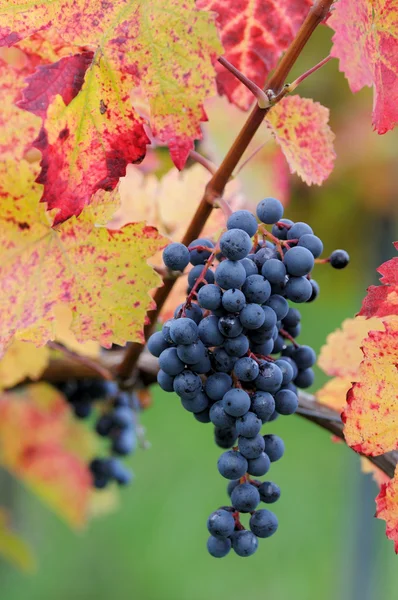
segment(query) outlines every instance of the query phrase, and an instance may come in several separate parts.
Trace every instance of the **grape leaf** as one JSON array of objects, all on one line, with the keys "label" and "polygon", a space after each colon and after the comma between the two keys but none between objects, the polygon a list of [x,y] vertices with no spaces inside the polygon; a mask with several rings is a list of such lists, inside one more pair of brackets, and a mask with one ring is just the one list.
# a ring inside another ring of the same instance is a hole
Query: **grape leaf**
[{"label": "grape leaf", "polygon": [[30,548],[24,540],[10,528],[10,519],[8,513],[4,508],[0,507],[0,556],[21,570],[30,573],[34,572],[36,568],[36,560]]},{"label": "grape leaf", "polygon": [[50,356],[50,350],[46,347],[38,348],[32,343],[14,340],[8,348],[6,352],[0,361],[0,390],[12,387],[28,378],[33,381],[39,378],[48,364]]},{"label": "grape leaf", "polygon": [[86,456],[89,451],[76,447],[78,443],[86,443],[90,441],[88,430],[82,425],[73,420],[69,407],[59,392],[47,384],[37,383],[16,392],[4,392],[0,396],[0,460],[2,465],[20,479],[72,527],[81,527],[86,521],[91,492],[91,476],[87,467]]},{"label": "grape leaf", "polygon": [[[391,315],[398,315],[398,257],[394,258],[382,264],[377,270],[382,276],[380,279],[382,286],[370,286],[367,290],[367,295],[364,299],[359,315],[363,315],[367,317],[375,316],[380,317]],[[398,251],[398,242],[394,242],[394,246]]]},{"label": "grape leaf", "polygon": [[398,120],[398,65],[397,61],[398,45],[398,0],[338,0],[328,24],[335,31],[331,55],[340,59],[340,70],[344,72],[348,80],[351,90],[355,92],[366,86],[373,87],[374,92],[373,113],[373,125],[379,134],[383,134],[394,128]]},{"label": "grape leaf", "polygon": [[283,151],[292,173],[297,173],[307,185],[315,184],[320,185],[331,173],[336,155],[333,146],[334,135],[328,123],[329,115],[329,110],[317,102],[296,95],[284,98],[271,109],[266,118],[265,122]]},{"label": "grape leaf", "polygon": [[369,455],[378,455],[388,451],[398,449],[398,321],[397,317],[392,317],[385,325],[385,331],[371,331],[363,343],[362,349],[364,357],[359,368],[357,380],[347,394],[347,405],[342,416],[345,423],[344,433],[348,445],[358,452]]},{"label": "grape leaf", "polygon": [[103,225],[117,206],[117,190],[112,194],[98,193],[92,204],[84,210],[78,218],[74,217],[53,229],[50,225],[44,204],[39,203],[40,186],[34,183],[35,171],[33,166],[23,162],[17,166],[12,163],[0,164],[0,175],[2,199],[0,207],[0,245],[2,252],[0,271],[0,350],[4,349],[18,331],[18,339],[34,342],[38,347],[53,337],[54,307],[61,302],[66,303],[73,312],[72,330],[78,341],[96,340],[107,348],[113,343],[124,345],[127,340],[143,341],[143,325],[147,311],[152,304],[148,291],[160,285],[161,279],[145,261],[166,245],[167,241],[153,228],[140,223],[126,225],[119,231],[109,231]]},{"label": "grape leaf", "polygon": [[[270,72],[276,65],[280,57],[291,42],[312,5],[312,0],[242,0],[237,1],[229,0],[198,0],[196,5],[200,8],[215,11],[217,15],[217,23],[225,50],[224,57],[260,87],[263,87]],[[219,94],[225,94],[232,103],[246,111],[254,101],[253,95],[228,71],[220,65],[216,65]]]},{"label": "grape leaf", "polygon": [[15,102],[18,98],[25,84],[25,78],[29,71],[26,65],[22,65],[18,68],[14,67],[0,58],[0,100],[1,104],[0,121],[0,154],[1,160],[12,159],[19,160],[24,156],[36,137],[40,128],[40,119],[34,115],[27,112],[16,106]]},{"label": "grape leaf", "polygon": [[397,465],[394,476],[389,482],[382,485],[380,493],[376,498],[376,517],[386,521],[386,534],[388,538],[394,541],[395,552],[398,554],[398,467]]},{"label": "grape leaf", "polygon": [[328,407],[341,413],[346,405],[346,398],[348,390],[352,387],[352,377],[348,376],[338,376],[333,378],[326,382],[322,388],[316,392],[317,400]]},{"label": "grape leaf", "polygon": [[[94,0],[59,0],[35,2],[16,1],[11,4],[6,0],[0,0],[0,45],[11,45],[37,32],[43,37],[54,28],[60,32],[65,43],[91,47],[95,53],[92,68],[110,69],[104,85],[110,85],[113,95],[125,103],[124,111],[127,115],[131,109],[128,98],[123,92],[118,97],[118,88],[121,83],[142,88],[149,102],[151,115],[150,124],[154,135],[169,146],[172,157],[178,169],[183,167],[195,139],[201,139],[200,122],[206,119],[203,107],[204,100],[213,94],[215,72],[212,64],[223,50],[217,38],[213,14],[197,10],[194,0],[145,0],[105,2]],[[126,136],[121,136],[114,148],[113,163],[118,174],[125,155],[123,145]],[[76,99],[76,110],[80,112],[85,96],[85,85],[80,93],[83,99]],[[68,115],[76,128],[80,122],[79,115]],[[100,109],[101,94],[95,105],[95,110]],[[99,179],[96,186],[106,188],[106,184]],[[80,134],[78,129],[71,134],[72,140]],[[109,113],[114,111],[115,100],[109,109]],[[75,154],[81,151],[75,143]],[[61,158],[56,155],[54,163]],[[136,117],[134,123],[141,123]],[[108,98],[103,99],[105,106]]]},{"label": "grape leaf", "polygon": [[344,320],[341,327],[327,336],[326,343],[321,349],[318,361],[318,364],[323,371],[330,376],[349,377],[355,377],[358,372],[359,366],[363,358],[361,350],[361,342],[367,335],[369,331],[373,330],[384,331],[382,320],[375,318],[367,320],[363,317],[357,317]]}]

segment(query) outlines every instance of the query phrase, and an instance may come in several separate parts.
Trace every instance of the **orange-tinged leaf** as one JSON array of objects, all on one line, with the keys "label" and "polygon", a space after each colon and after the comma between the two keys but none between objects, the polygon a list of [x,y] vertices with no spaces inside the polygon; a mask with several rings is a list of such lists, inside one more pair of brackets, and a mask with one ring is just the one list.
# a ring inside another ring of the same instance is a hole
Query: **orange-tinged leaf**
[{"label": "orange-tinged leaf", "polygon": [[332,56],[340,58],[340,69],[345,73],[352,91],[356,92],[365,86],[372,86],[374,91],[373,124],[379,134],[383,134],[394,127],[398,120],[398,64],[397,60],[398,46],[398,0],[339,0],[336,5],[328,24],[334,29]]},{"label": "orange-tinged leaf", "polygon": [[[375,316],[382,317],[393,315],[398,315],[398,257],[394,258],[382,264],[377,270],[382,276],[380,279],[382,286],[370,286],[367,290],[367,295],[364,299],[359,315],[363,315],[367,317]],[[394,246],[398,251],[398,242],[394,242]]]},{"label": "orange-tinged leaf", "polygon": [[[131,86],[142,87],[149,102],[151,115],[150,122],[154,135],[169,146],[173,160],[178,168],[183,167],[195,139],[201,139],[200,123],[207,119],[202,105],[204,100],[215,92],[215,73],[213,65],[222,48],[218,40],[213,15],[197,8],[194,0],[147,0],[103,2],[96,0],[59,0],[32,2],[26,11],[26,1],[16,1],[11,4],[6,0],[0,0],[0,45],[11,45],[38,32],[44,37],[56,28],[67,45],[75,44],[92,48],[98,61],[103,61],[112,66],[111,70],[117,84],[122,78],[121,73],[132,78]],[[123,153],[122,139],[116,149]],[[119,156],[116,151],[115,162]]]},{"label": "orange-tinged leaf", "polygon": [[394,542],[395,551],[398,555],[398,467],[397,465],[394,476],[389,482],[382,485],[380,493],[376,498],[376,514],[377,518],[382,519],[386,521],[386,536]]},{"label": "orange-tinged leaf", "polygon": [[36,568],[36,561],[31,549],[25,541],[16,533],[10,528],[10,520],[8,512],[4,508],[0,507],[0,556],[21,570],[30,573],[34,572]]},{"label": "orange-tinged leaf", "polygon": [[272,132],[277,142],[283,151],[292,173],[297,173],[307,185],[315,184],[320,185],[330,174],[333,169],[335,154],[333,145],[334,135],[328,123],[329,117],[329,110],[317,102],[295,95],[284,98],[271,109],[265,120],[268,127]]},{"label": "orange-tinged leaf", "polygon": [[378,455],[388,451],[398,449],[398,318],[393,318],[385,324],[385,331],[371,331],[363,343],[362,349],[364,356],[359,368],[357,379],[347,396],[347,406],[344,411],[343,418],[345,425],[345,437],[348,444],[355,450],[364,454],[372,455]]},{"label": "orange-tinged leaf", "polygon": [[323,371],[331,376],[349,377],[353,378],[357,375],[360,364],[363,358],[363,354],[361,351],[361,343],[370,330],[384,330],[383,322],[378,318],[366,319],[364,317],[348,318],[342,323],[341,328],[328,335],[326,343],[321,349],[318,361],[318,364]]},{"label": "orange-tinged leaf", "polygon": [[[225,52],[225,57],[236,67],[260,87],[263,87],[270,72],[276,65],[279,58],[289,45],[312,5],[312,0],[198,0],[197,4],[199,8],[216,11],[217,15],[217,22]],[[254,100],[252,93],[221,65],[217,65],[217,80],[219,92],[227,95],[228,99],[242,109],[247,110]]]},{"label": "orange-tinged leaf", "polygon": [[9,388],[14,386],[25,379],[28,378],[34,381],[39,378],[49,362],[50,352],[47,347],[38,348],[32,343],[14,340],[8,348],[5,354],[0,361],[0,389]]},{"label": "orange-tinged leaf", "polygon": [[20,68],[15,68],[0,58],[0,101],[1,105],[0,118],[0,156],[1,160],[12,159],[20,160],[25,154],[37,135],[40,128],[40,119],[34,115],[23,110],[15,105],[25,84],[24,79],[29,71],[24,65],[20,65]]},{"label": "orange-tinged leaf", "polygon": [[16,392],[4,392],[0,397],[0,456],[1,464],[20,479],[60,516],[74,527],[80,527],[85,523],[91,494],[91,478],[85,457],[71,447],[72,443],[76,447],[81,439],[89,435],[84,426],[74,421],[67,403],[59,392],[46,383],[36,383]]},{"label": "orange-tinged leaf", "polygon": [[61,304],[54,307],[55,323],[54,321],[55,340],[65,346],[70,350],[87,357],[92,358],[98,358],[100,353],[100,346],[97,342],[89,340],[85,342],[79,343],[71,329],[73,318],[72,310],[65,304]]},{"label": "orange-tinged leaf", "polygon": [[316,394],[317,400],[321,403],[339,412],[343,411],[343,410],[346,405],[346,398],[348,390],[352,387],[352,377],[345,377],[341,376],[339,377],[335,377],[328,381]]},{"label": "orange-tinged leaf", "polygon": [[110,231],[102,226],[109,218],[109,211],[117,207],[117,190],[112,194],[98,194],[93,202],[81,214],[54,228],[50,226],[44,205],[39,203],[40,186],[34,183],[35,171],[33,166],[23,162],[17,166],[12,163],[0,165],[2,200],[0,207],[0,243],[2,259],[0,267],[0,350],[4,349],[18,331],[18,339],[33,342],[39,346],[54,338],[54,307],[61,302],[68,305],[73,315],[72,330],[79,342],[95,340],[107,347],[114,343],[123,345],[129,340],[143,341],[143,326],[146,314],[152,302],[148,292],[160,284],[162,280],[145,261],[166,245],[167,241],[153,228],[142,223],[130,224],[117,231]]}]

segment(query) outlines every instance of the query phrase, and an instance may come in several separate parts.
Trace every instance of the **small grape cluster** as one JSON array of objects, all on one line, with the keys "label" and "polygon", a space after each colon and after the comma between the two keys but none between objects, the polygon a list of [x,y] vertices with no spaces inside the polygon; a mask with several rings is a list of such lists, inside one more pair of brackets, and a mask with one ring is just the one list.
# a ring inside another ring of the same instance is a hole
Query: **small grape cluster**
[{"label": "small grape cluster", "polygon": [[[310,277],[315,262],[329,262],[334,268],[343,268],[350,259],[345,251],[337,250],[327,259],[319,259],[324,246],[308,224],[284,219],[282,203],[273,198],[266,198],[257,205],[257,218],[247,210],[237,211],[228,218],[227,229],[216,244],[208,238],[194,240],[188,247],[179,243],[172,243],[164,250],[163,259],[167,268],[173,271],[183,271],[190,262],[192,266],[188,278],[189,287],[186,302],[176,309],[174,317],[148,339],[148,349],[159,361],[158,383],[163,390],[177,393],[184,408],[200,422],[214,424],[215,444],[226,450],[217,461],[220,475],[230,480],[228,487],[231,505],[212,512],[208,520],[208,552],[215,557],[226,556],[231,548],[240,556],[250,556],[257,550],[258,538],[267,538],[277,530],[278,519],[271,511],[258,508],[260,501],[270,504],[278,500],[280,493],[279,486],[269,481],[262,482],[253,478],[265,476],[271,464],[282,457],[284,450],[283,440],[275,435],[260,435],[262,425],[282,415],[292,415],[298,408],[297,388],[306,388],[313,384],[316,355],[311,347],[297,344],[296,339],[300,332],[300,311],[288,305],[288,300],[296,303],[311,302],[319,295],[319,285]],[[242,513],[251,513],[249,529],[245,529],[240,520]],[[270,233],[264,225],[273,225]]]},{"label": "small grape cluster", "polygon": [[[137,445],[136,424],[136,414],[139,409],[139,403],[136,396],[119,390],[116,382],[92,379],[82,379],[59,384],[58,387],[71,405],[75,414],[79,418],[87,418],[92,414],[95,404],[100,401],[103,405],[102,414],[97,418],[95,427],[96,433],[102,437],[109,438],[111,442],[111,451],[113,455],[125,456],[133,453]],[[93,485],[98,489],[104,489],[112,480],[121,485],[126,485],[131,481],[133,474],[119,459],[113,456],[107,457],[95,457],[90,464],[90,468],[93,478]]]}]

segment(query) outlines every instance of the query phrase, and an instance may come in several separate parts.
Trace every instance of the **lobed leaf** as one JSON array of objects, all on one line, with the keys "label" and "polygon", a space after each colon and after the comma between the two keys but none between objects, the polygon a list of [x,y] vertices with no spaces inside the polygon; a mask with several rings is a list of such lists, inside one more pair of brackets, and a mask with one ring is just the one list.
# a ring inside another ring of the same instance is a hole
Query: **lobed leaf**
[{"label": "lobed leaf", "polygon": [[387,483],[382,484],[380,492],[376,499],[376,517],[386,521],[386,536],[394,542],[395,551],[398,555],[398,465],[395,471],[394,477]]},{"label": "lobed leaf", "polygon": [[398,64],[397,60],[398,46],[398,0],[339,0],[328,23],[334,30],[332,56],[340,59],[340,70],[344,72],[348,80],[351,90],[355,92],[366,86],[373,87],[374,92],[373,115],[373,126],[380,135],[394,128],[398,120]]},{"label": "lobed leaf", "polygon": [[34,167],[24,162],[17,166],[12,163],[0,165],[2,200],[0,207],[0,245],[2,252],[2,262],[0,268],[0,348],[2,352],[18,332],[18,339],[34,342],[39,347],[54,337],[55,308],[60,302],[68,305],[73,315],[72,330],[78,342],[95,340],[107,348],[113,343],[124,345],[127,340],[143,341],[143,326],[147,311],[152,304],[148,291],[160,285],[161,279],[145,261],[166,245],[167,241],[153,228],[142,223],[130,224],[117,231],[110,231],[103,226],[117,206],[117,191],[110,195],[98,194],[90,207],[86,207],[80,215],[52,229],[43,204],[39,203],[40,186],[34,183],[35,173]]},{"label": "lobed leaf", "polygon": [[[198,8],[215,11],[217,15],[217,24],[225,51],[224,57],[262,89],[270,72],[276,65],[280,57],[290,44],[313,3],[312,0],[237,0],[197,0]],[[252,93],[221,65],[216,65],[218,92],[227,96],[230,101],[243,110],[248,110],[254,99]]]},{"label": "lobed leaf", "polygon": [[[396,257],[381,265],[377,270],[382,276],[380,279],[382,286],[370,286],[367,290],[367,296],[365,297],[359,314],[369,318],[373,316],[382,317],[393,315],[398,315],[398,258]],[[394,242],[394,246],[398,251],[398,242]]]},{"label": "lobed leaf", "polygon": [[342,416],[345,423],[344,433],[348,445],[358,452],[372,456],[381,454],[388,451],[398,449],[398,319],[394,317],[385,323],[385,331],[371,331],[364,341],[362,349],[364,357],[360,365],[356,382],[347,394],[347,405]]},{"label": "lobed leaf", "polygon": [[297,173],[307,185],[315,184],[320,185],[330,174],[333,169],[335,154],[333,145],[334,135],[328,123],[329,117],[329,110],[317,102],[296,95],[285,97],[271,109],[265,120],[266,125],[271,131],[284,154],[292,173]]}]

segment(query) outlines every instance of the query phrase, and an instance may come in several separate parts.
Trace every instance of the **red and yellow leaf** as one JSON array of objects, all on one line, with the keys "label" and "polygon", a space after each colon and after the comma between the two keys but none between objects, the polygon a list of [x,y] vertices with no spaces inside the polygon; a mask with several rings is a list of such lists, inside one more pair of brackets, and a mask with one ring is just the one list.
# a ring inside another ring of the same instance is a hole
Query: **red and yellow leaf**
[{"label": "red and yellow leaf", "polygon": [[268,114],[265,121],[283,151],[292,173],[297,173],[307,185],[316,184],[320,185],[330,174],[333,169],[335,154],[333,145],[334,135],[328,123],[329,117],[329,110],[317,102],[296,95],[283,98]]},{"label": "red and yellow leaf", "polygon": [[[215,11],[217,15],[217,22],[225,52],[224,57],[260,87],[263,87],[270,72],[276,65],[280,57],[289,45],[312,5],[312,0],[244,0],[198,0],[197,4],[199,8]],[[247,110],[254,101],[253,94],[237,80],[234,76],[221,65],[217,65],[217,81],[220,94],[225,94],[229,100],[242,109]]]},{"label": "red and yellow leaf", "polygon": [[[382,286],[370,286],[367,291],[367,295],[364,299],[359,315],[370,317],[374,316],[381,317],[392,315],[398,315],[398,257],[394,258],[382,264],[377,270],[382,276],[380,279]],[[394,246],[398,251],[398,242],[394,242]]]},{"label": "red and yellow leaf", "polygon": [[35,174],[33,166],[23,162],[17,166],[11,163],[0,165],[2,201],[0,205],[0,243],[2,259],[0,269],[0,348],[2,352],[18,332],[18,339],[33,342],[39,346],[54,338],[54,308],[61,302],[68,305],[73,315],[72,329],[78,341],[96,340],[107,347],[114,343],[123,345],[129,340],[142,341],[145,316],[152,303],[148,291],[162,283],[160,278],[145,261],[166,245],[167,241],[153,228],[142,223],[130,224],[117,231],[110,231],[103,226],[117,207],[117,191],[110,195],[98,193],[94,202],[82,212],[78,218],[74,217],[55,228],[51,228],[44,205],[39,202],[40,186],[34,183]]},{"label": "red and yellow leaf", "polygon": [[394,542],[395,551],[398,555],[398,465],[396,468],[394,477],[389,482],[382,485],[380,493],[376,498],[376,517],[386,521],[386,536]]},{"label": "red and yellow leaf", "polygon": [[81,527],[86,521],[91,494],[91,477],[87,465],[87,455],[91,447],[88,429],[73,420],[70,410],[62,395],[55,388],[43,383],[31,385],[16,392],[4,392],[0,397],[0,460],[2,465],[20,479],[60,516],[74,527]]},{"label": "red and yellow leaf", "polygon": [[383,134],[394,128],[398,120],[398,64],[397,60],[398,46],[398,0],[338,0],[328,24],[334,29],[332,56],[340,59],[340,68],[345,74],[353,92],[358,91],[365,86],[373,87],[374,93],[373,125],[379,134]]},{"label": "red and yellow leaf", "polygon": [[393,318],[385,323],[385,331],[371,331],[363,343],[362,347],[364,358],[360,365],[356,382],[347,394],[347,405],[343,414],[345,425],[344,433],[348,445],[358,452],[370,455],[378,455],[388,451],[398,449],[398,318]]},{"label": "red and yellow leaf", "polygon": [[[57,99],[42,133],[39,149],[45,153],[41,180],[51,178],[46,182],[49,189],[57,171],[70,159],[68,153],[74,152],[74,158],[81,153],[93,152],[91,166],[97,162],[98,146],[104,145],[107,157],[109,173],[94,173],[90,187],[110,190],[115,187],[117,178],[124,174],[126,161],[133,162],[143,158],[147,141],[142,130],[142,122],[131,107],[126,87],[141,87],[150,105],[150,125],[155,136],[168,145],[176,166],[182,169],[195,139],[201,139],[200,123],[206,119],[202,102],[215,92],[215,73],[213,64],[222,49],[217,37],[213,15],[197,9],[194,0],[148,0],[105,2],[94,0],[60,0],[32,2],[27,11],[25,1],[10,3],[6,0],[0,0],[0,45],[10,45],[39,32],[44,39],[47,31],[52,35],[54,29],[61,33],[65,45],[90,46],[95,54],[81,91],[67,107]],[[86,191],[71,181],[70,188],[77,187],[76,194],[82,198],[73,204],[82,206],[87,202]],[[48,190],[45,200],[56,207],[59,191],[53,190],[52,202]],[[54,119],[61,119],[61,127],[55,127]],[[67,135],[67,139],[61,137],[56,145],[59,134]],[[87,156],[80,168],[87,167]],[[73,206],[70,214],[77,214]],[[65,186],[65,174],[61,179]],[[45,71],[40,70],[39,78]],[[97,121],[101,126],[96,130]]]},{"label": "red and yellow leaf", "polygon": [[330,376],[347,377],[355,378],[358,372],[359,366],[363,358],[363,354],[361,351],[361,342],[367,335],[369,331],[374,330],[384,331],[384,326],[380,319],[375,318],[366,320],[364,317],[349,318],[342,322],[341,328],[335,331],[327,336],[326,343],[321,349],[318,361],[318,364],[323,371]]},{"label": "red and yellow leaf", "polygon": [[10,520],[8,512],[4,508],[0,507],[0,557],[1,557],[21,570],[30,573],[35,571],[36,565],[36,561],[31,549],[25,541],[16,533],[10,528]]}]

